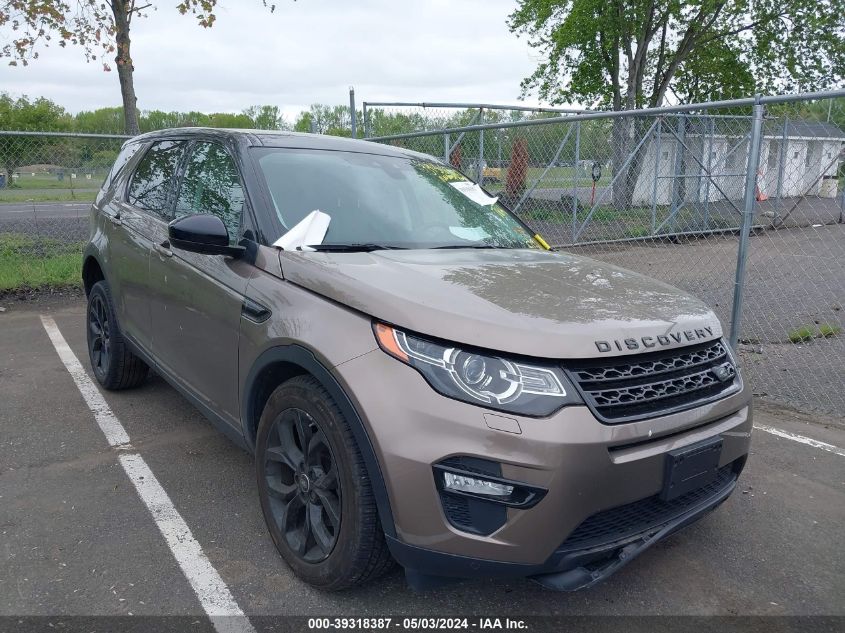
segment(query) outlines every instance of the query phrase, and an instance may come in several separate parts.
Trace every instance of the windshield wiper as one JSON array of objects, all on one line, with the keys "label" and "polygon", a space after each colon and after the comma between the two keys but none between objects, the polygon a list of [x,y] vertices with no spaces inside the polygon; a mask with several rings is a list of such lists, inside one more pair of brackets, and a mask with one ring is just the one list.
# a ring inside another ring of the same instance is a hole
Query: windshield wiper
[{"label": "windshield wiper", "polygon": [[466,245],[460,244],[452,244],[451,245],[435,246],[430,248],[435,249],[461,249],[465,248],[470,249],[507,249],[511,247],[509,247],[485,244],[479,244],[475,245],[471,244]]},{"label": "windshield wiper", "polygon": [[308,248],[321,252],[370,252],[378,250],[404,250],[405,247],[373,243],[363,243],[333,244],[324,244],[308,245]]}]

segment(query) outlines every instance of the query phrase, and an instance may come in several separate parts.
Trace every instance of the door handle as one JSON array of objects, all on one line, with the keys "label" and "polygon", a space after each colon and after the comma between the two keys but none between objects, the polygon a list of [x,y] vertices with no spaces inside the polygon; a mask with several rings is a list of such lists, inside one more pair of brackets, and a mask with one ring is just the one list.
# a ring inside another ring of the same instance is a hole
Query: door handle
[{"label": "door handle", "polygon": [[119,214],[113,215],[107,214],[109,221],[113,224],[117,226],[121,226],[122,225],[122,221]]},{"label": "door handle", "polygon": [[167,257],[172,257],[173,254],[170,248],[170,244],[169,240],[165,240],[159,244],[154,245],[154,249],[162,256]]}]

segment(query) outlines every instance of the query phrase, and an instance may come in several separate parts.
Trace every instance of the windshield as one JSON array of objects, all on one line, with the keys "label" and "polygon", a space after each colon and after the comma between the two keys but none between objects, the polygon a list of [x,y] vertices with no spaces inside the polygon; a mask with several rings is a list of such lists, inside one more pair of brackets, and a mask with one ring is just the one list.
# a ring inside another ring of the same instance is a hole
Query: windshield
[{"label": "windshield", "polygon": [[270,193],[279,227],[279,237],[316,209],[331,217],[322,245],[355,245],[366,244],[389,248],[495,247],[504,248],[541,248],[524,227],[501,205],[495,202],[454,169],[429,160],[338,151],[262,148],[257,150],[259,167]]}]

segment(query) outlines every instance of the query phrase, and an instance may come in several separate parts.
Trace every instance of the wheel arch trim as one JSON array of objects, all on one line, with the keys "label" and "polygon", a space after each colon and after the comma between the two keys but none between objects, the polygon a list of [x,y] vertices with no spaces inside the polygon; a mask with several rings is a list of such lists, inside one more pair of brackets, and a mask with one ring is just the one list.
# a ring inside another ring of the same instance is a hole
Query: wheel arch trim
[{"label": "wheel arch trim", "polygon": [[256,419],[255,401],[257,395],[258,379],[264,370],[277,363],[287,363],[298,367],[315,378],[329,393],[343,414],[349,425],[363,458],[367,475],[370,480],[384,534],[396,539],[396,530],[386,485],[382,469],[363,421],[356,408],[344,389],[328,368],[317,359],[311,350],[296,344],[274,346],[264,351],[254,362],[243,385],[241,406],[242,428],[244,440],[251,452],[255,453],[255,441],[251,422]]},{"label": "wheel arch trim", "polygon": [[105,266],[103,265],[99,251],[90,244],[83,251],[82,261],[83,261],[81,274],[83,283],[83,288],[87,296],[90,289],[86,287],[86,272],[91,262],[95,263],[102,274],[102,279],[108,283],[108,279]]}]

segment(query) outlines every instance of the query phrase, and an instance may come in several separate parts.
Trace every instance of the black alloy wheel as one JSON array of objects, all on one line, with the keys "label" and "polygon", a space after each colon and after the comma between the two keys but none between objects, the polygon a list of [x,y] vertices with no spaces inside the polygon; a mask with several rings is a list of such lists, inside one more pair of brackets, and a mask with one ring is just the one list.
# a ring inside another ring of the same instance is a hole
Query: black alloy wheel
[{"label": "black alloy wheel", "polygon": [[334,456],[324,433],[308,413],[298,408],[290,408],[281,412],[272,425],[264,454],[265,465],[264,472],[272,517],[291,551],[304,561],[313,564],[325,560],[335,547],[340,530],[342,501],[340,481]]},{"label": "black alloy wheel", "polygon": [[145,362],[131,351],[125,339],[118,323],[110,290],[106,282],[101,280],[93,285],[88,294],[88,302],[86,314],[86,330],[89,359],[95,378],[104,388],[112,390],[128,389],[139,385],[145,380],[149,369]]},{"label": "black alloy wheel", "polygon": [[88,338],[89,354],[96,377],[102,382],[109,375],[111,345],[110,326],[108,316],[108,309],[102,295],[96,295],[91,298],[88,308],[88,325],[89,333]]},{"label": "black alloy wheel", "polygon": [[381,527],[377,504],[364,460],[347,418],[325,387],[312,375],[302,374],[290,378],[274,389],[263,406],[255,437],[255,463],[259,501],[271,538],[281,556],[299,578],[322,590],[337,591],[364,583],[385,573],[394,564]]}]

